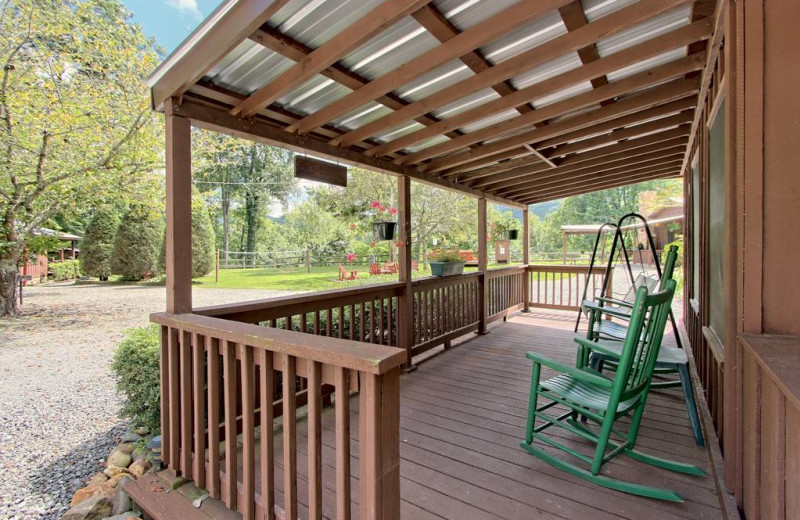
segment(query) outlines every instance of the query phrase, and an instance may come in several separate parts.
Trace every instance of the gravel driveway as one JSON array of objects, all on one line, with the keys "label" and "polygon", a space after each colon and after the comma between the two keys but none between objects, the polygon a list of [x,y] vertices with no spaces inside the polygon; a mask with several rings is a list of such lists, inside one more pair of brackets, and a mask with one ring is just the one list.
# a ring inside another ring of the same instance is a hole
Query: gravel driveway
[{"label": "gravel driveway", "polygon": [[[97,285],[77,285],[65,283],[27,288],[20,317],[13,320],[0,319],[0,519],[57,519],[66,509],[74,491],[83,485],[83,480],[99,470],[98,464],[107,454],[113,442],[125,429],[117,415],[119,405],[109,368],[114,348],[127,328],[147,324],[149,312],[164,310],[166,288],[151,286]],[[236,302],[292,294],[288,291],[195,289],[194,302],[198,306]]]}]

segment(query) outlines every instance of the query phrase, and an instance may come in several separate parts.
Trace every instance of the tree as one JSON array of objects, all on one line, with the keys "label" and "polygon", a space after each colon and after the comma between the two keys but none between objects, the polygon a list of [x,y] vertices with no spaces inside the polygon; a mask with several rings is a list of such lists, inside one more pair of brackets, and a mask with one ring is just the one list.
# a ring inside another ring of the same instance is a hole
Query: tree
[{"label": "tree", "polygon": [[14,282],[17,268],[33,230],[56,214],[63,214],[129,193],[134,193],[142,172],[153,171],[159,163],[157,131],[143,78],[155,68],[158,59],[152,43],[137,26],[129,23],[130,15],[117,0],[89,0],[66,2],[58,0],[0,0],[0,186],[0,315],[13,315],[16,311]]},{"label": "tree", "polygon": [[129,280],[138,280],[156,275],[159,269],[159,245],[162,241],[164,225],[161,214],[151,205],[139,203],[132,205],[123,218],[118,229],[114,242],[111,264],[112,272],[118,274]]},{"label": "tree", "polygon": [[[215,262],[215,236],[213,227],[205,201],[197,189],[193,188],[192,193],[191,211],[192,245],[192,277],[196,278],[204,276],[213,270]],[[166,238],[162,239],[159,257],[159,265],[162,271],[165,271]]]},{"label": "tree", "polygon": [[82,272],[90,276],[96,277],[105,282],[111,274],[111,259],[114,246],[114,240],[119,223],[117,212],[111,206],[105,205],[98,208],[88,227],[81,245],[80,263]]}]

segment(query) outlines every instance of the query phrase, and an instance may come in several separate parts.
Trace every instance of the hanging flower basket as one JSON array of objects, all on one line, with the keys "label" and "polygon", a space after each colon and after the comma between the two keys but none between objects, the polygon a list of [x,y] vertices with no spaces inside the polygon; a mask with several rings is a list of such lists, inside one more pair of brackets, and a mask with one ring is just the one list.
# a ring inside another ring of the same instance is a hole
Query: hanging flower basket
[{"label": "hanging flower basket", "polygon": [[373,235],[375,240],[377,241],[394,240],[395,232],[397,224],[394,222],[378,222],[373,224]]},{"label": "hanging flower basket", "polygon": [[514,229],[506,231],[506,238],[509,240],[517,240],[518,238],[518,230]]}]

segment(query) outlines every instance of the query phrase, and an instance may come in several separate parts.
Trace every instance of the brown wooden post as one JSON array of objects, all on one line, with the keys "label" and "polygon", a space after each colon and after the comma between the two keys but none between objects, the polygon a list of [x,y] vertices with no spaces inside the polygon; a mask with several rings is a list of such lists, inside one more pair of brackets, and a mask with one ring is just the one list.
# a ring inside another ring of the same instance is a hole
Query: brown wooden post
[{"label": "brown wooden post", "polygon": [[173,314],[190,312],[192,308],[191,278],[191,124],[189,120],[179,116],[180,108],[177,100],[171,100],[165,104],[166,126],[166,270],[167,312]]},{"label": "brown wooden post", "polygon": [[567,265],[567,233],[563,231],[562,230],[563,251],[563,265]]},{"label": "brown wooden post", "polygon": [[[522,212],[522,256],[522,263],[526,266],[530,263],[530,220],[529,209],[525,208]],[[530,287],[529,274],[527,268],[523,274],[523,312],[529,312]]]},{"label": "brown wooden post", "polygon": [[220,250],[216,248],[215,267],[215,283],[219,283],[220,260]]},{"label": "brown wooden post", "polygon": [[399,369],[393,369],[382,375],[361,373],[361,391],[359,399],[359,437],[360,457],[359,500],[360,518],[379,520],[398,520],[400,516],[399,389]]},{"label": "brown wooden post", "polygon": [[398,299],[398,347],[406,349],[407,356],[404,370],[410,371],[416,368],[412,362],[412,352],[414,340],[413,326],[414,318],[411,259],[411,178],[405,175],[398,178],[398,204],[399,208],[398,215],[399,239],[400,247],[398,252],[399,256],[398,270],[399,276],[399,281],[405,284],[403,292]]},{"label": "brown wooden post", "polygon": [[486,273],[488,266],[487,234],[488,230],[487,223],[487,199],[482,197],[478,199],[478,270],[481,273],[478,280],[478,316],[479,322],[477,334],[486,334],[486,316],[487,284]]}]

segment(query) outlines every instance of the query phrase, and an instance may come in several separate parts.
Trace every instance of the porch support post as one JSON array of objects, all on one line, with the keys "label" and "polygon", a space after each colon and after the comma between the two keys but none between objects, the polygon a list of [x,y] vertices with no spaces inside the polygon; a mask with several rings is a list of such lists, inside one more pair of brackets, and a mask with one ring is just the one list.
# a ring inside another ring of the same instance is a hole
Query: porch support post
[{"label": "porch support post", "polygon": [[529,312],[530,288],[529,274],[527,267],[530,262],[530,238],[529,215],[529,209],[527,208],[522,210],[522,262],[526,267],[523,279],[523,312]]},{"label": "porch support post", "polygon": [[567,265],[567,233],[562,231],[563,251],[563,259],[562,261],[563,265]]},{"label": "porch support post", "polygon": [[406,350],[407,356],[404,368],[407,372],[416,368],[412,363],[412,351],[414,342],[413,329],[413,315],[414,311],[413,302],[412,273],[411,208],[411,180],[409,176],[403,175],[398,178],[398,201],[399,209],[398,213],[399,241],[398,255],[399,265],[399,281],[405,284],[402,294],[398,299],[398,346]]},{"label": "porch support post", "polygon": [[166,271],[167,313],[176,314],[191,312],[192,307],[191,280],[192,255],[191,250],[191,122],[179,115],[180,106],[176,100],[170,100],[165,105],[166,127],[166,253],[165,257]]},{"label": "porch support post", "polygon": [[479,324],[477,334],[486,334],[486,322],[487,278],[486,273],[488,266],[487,233],[487,199],[482,197],[478,199],[478,268],[480,273],[478,281],[478,312]]}]

